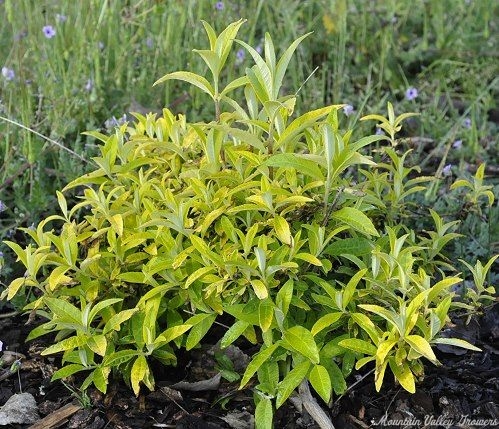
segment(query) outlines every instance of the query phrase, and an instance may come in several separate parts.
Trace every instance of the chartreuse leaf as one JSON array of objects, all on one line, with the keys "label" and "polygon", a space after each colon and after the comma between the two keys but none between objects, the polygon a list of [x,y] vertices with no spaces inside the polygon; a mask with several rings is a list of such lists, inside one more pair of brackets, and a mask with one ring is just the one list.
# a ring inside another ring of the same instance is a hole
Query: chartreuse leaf
[{"label": "chartreuse leaf", "polygon": [[100,356],[105,356],[107,347],[107,341],[105,336],[103,335],[96,335],[94,336],[93,336],[88,339],[87,346],[95,353]]},{"label": "chartreuse leaf", "polygon": [[331,397],[331,393],[332,389],[330,376],[327,370],[324,366],[318,365],[314,365],[308,377],[309,381],[314,389],[324,401],[324,402],[328,403]]},{"label": "chartreuse leaf", "polygon": [[380,362],[384,362],[388,354],[397,343],[399,339],[388,339],[386,340],[381,342],[378,346],[376,353],[376,359]]},{"label": "chartreuse leaf", "polygon": [[266,397],[260,397],[255,409],[255,429],[271,429],[273,426],[273,410],[272,403],[270,399]]},{"label": "chartreuse leaf", "polygon": [[352,318],[370,337],[374,344],[378,344],[380,336],[374,324],[371,319],[367,316],[361,313],[350,313]]},{"label": "chartreuse leaf", "polygon": [[80,364],[71,364],[65,366],[58,370],[52,375],[51,380],[52,381],[58,380],[59,379],[66,378],[76,373],[84,370],[88,370],[89,368],[84,366]]},{"label": "chartreuse leaf", "polygon": [[386,361],[380,363],[376,360],[375,373],[375,387],[377,392],[379,392],[382,386],[387,365],[388,365],[388,360],[384,360]]},{"label": "chartreuse leaf", "polygon": [[174,326],[170,328],[169,328],[164,331],[156,338],[155,342],[170,342],[174,340],[185,333],[186,332],[193,326],[189,324],[183,324],[181,325]]},{"label": "chartreuse leaf", "polygon": [[432,340],[433,345],[434,344],[442,344],[454,346],[480,352],[482,351],[481,349],[475,346],[464,340],[456,338],[437,338]]},{"label": "chartreuse leaf", "polygon": [[360,339],[354,338],[348,338],[350,339],[345,339],[339,342],[339,345],[355,352],[359,352],[365,354],[373,356],[376,355],[377,350],[376,347],[369,342]]},{"label": "chartreuse leaf", "polygon": [[388,361],[391,369],[396,379],[404,389],[411,393],[415,393],[416,389],[415,388],[415,380],[414,376],[406,362],[403,362],[400,366],[395,362],[395,358],[390,358]]},{"label": "chartreuse leaf", "polygon": [[143,381],[148,369],[147,361],[144,355],[139,355],[136,359],[132,367],[130,375],[130,380],[132,388],[136,396],[138,396],[140,389],[140,382]]},{"label": "chartreuse leaf", "polygon": [[267,361],[281,344],[281,342],[279,341],[264,349],[261,349],[258,353],[254,355],[252,360],[248,365],[242,378],[241,383],[239,389],[242,389],[259,369],[263,363]]},{"label": "chartreuse leaf", "polygon": [[323,316],[319,319],[316,321],[311,330],[311,334],[314,336],[326,328],[328,328],[339,320],[343,314],[342,312],[333,312],[335,313],[330,313]]},{"label": "chartreuse leaf", "polygon": [[75,336],[64,339],[53,345],[43,350],[40,354],[43,356],[63,351],[70,350],[80,347],[86,344],[88,340],[88,337],[81,335]]},{"label": "chartreuse leaf", "polygon": [[270,298],[265,298],[259,302],[259,311],[258,309],[259,317],[259,324],[263,332],[266,332],[270,327],[273,321],[274,315],[274,304]]},{"label": "chartreuse leaf", "polygon": [[406,335],[404,339],[414,350],[422,355],[435,364],[439,364],[439,363],[429,343],[422,337],[418,335]]},{"label": "chartreuse leaf", "polygon": [[[94,371],[93,373],[92,380],[94,384],[98,390],[105,394],[107,390],[108,382],[108,377],[111,370],[111,368],[103,367],[97,367]],[[83,391],[83,386],[82,389]]]},{"label": "chartreuse leaf", "polygon": [[379,237],[379,234],[374,226],[372,222],[364,213],[357,209],[352,207],[344,207],[339,210],[333,213],[332,218],[339,220],[349,226],[353,229],[364,234],[372,236]]},{"label": "chartreuse leaf", "polygon": [[289,397],[292,393],[306,377],[312,365],[312,363],[307,360],[305,360],[294,367],[278,385],[278,391],[276,399],[276,408],[278,409]]},{"label": "chartreuse leaf", "polygon": [[278,308],[280,308],[285,317],[287,315],[293,294],[294,284],[293,280],[290,279],[281,287],[276,296],[276,304]]},{"label": "chartreuse leaf", "polygon": [[287,245],[291,245],[291,242],[292,238],[289,225],[287,221],[282,216],[276,215],[274,218],[274,228],[278,237],[280,241]]},{"label": "chartreuse leaf", "polygon": [[295,351],[309,359],[312,363],[317,364],[319,363],[319,351],[314,338],[311,332],[305,328],[297,325],[289,329],[284,332],[282,346],[292,351]]}]

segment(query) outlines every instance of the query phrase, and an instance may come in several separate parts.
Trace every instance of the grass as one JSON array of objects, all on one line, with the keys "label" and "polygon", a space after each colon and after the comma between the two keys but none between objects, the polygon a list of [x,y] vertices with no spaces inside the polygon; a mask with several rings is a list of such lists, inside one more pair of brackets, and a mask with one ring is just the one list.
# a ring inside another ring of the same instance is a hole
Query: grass
[{"label": "grass", "polygon": [[[355,122],[365,114],[384,111],[387,101],[393,102],[397,113],[412,111],[422,114],[408,123],[404,133],[414,161],[430,174],[440,174],[445,165],[452,164],[453,176],[472,174],[484,160],[497,177],[498,119],[490,120],[498,115],[499,83],[498,50],[499,4],[493,0],[395,0],[379,2],[336,0],[223,2],[223,10],[217,10],[214,1],[178,0],[162,1],[88,0],[84,2],[5,0],[0,3],[0,19],[5,23],[0,30],[0,67],[4,67],[0,82],[0,115],[10,120],[0,120],[0,199],[6,208],[0,215],[0,240],[12,236],[18,226],[35,224],[55,206],[55,190],[86,170],[88,161],[99,151],[95,141],[80,132],[91,129],[105,129],[107,120],[133,110],[158,111],[164,106],[202,118],[212,116],[211,105],[205,97],[182,83],[172,82],[152,88],[152,83],[167,72],[189,68],[203,72],[203,65],[190,50],[192,46],[204,48],[204,35],[198,23],[202,18],[220,29],[241,17],[249,19],[241,31],[241,37],[257,48],[267,30],[283,47],[307,31],[315,31],[303,44],[291,66],[287,86],[300,92],[303,105],[312,108],[332,103],[349,103],[354,109],[349,121]],[[488,254],[497,247],[499,231],[489,223],[498,217],[497,203],[486,218],[489,226],[486,238],[477,238]],[[441,203],[440,185],[429,189],[426,203]],[[238,65],[230,70],[227,80],[243,73],[246,61],[242,58]],[[418,98],[406,101],[405,92],[410,86],[418,89]],[[50,25],[56,33],[52,38],[46,38],[42,29]],[[362,126],[366,133],[375,132],[371,121]],[[459,208],[459,202],[449,202],[449,213]],[[4,267],[0,277],[6,279],[12,274]],[[475,219],[470,231],[478,227]],[[462,140],[460,149],[453,143]]]}]

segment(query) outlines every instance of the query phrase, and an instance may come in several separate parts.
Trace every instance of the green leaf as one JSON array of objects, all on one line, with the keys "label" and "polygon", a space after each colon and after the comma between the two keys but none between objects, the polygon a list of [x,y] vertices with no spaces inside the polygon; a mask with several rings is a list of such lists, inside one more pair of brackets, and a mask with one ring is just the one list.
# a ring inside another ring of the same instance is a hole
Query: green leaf
[{"label": "green leaf", "polygon": [[332,214],[333,218],[341,221],[349,226],[353,229],[357,231],[367,235],[379,237],[379,234],[374,226],[372,222],[364,213],[357,209],[352,207],[344,207]]},{"label": "green leaf", "polygon": [[104,357],[102,365],[106,367],[117,367],[133,358],[133,357],[138,355],[140,353],[136,350],[132,350],[128,349],[129,350],[123,350],[116,352],[112,353],[109,355]]},{"label": "green leaf", "polygon": [[293,327],[285,331],[283,335],[283,346],[289,350],[295,351],[309,359],[312,363],[317,364],[319,363],[319,351],[313,335],[309,330],[301,326],[293,326]]},{"label": "green leaf", "polygon": [[437,338],[433,340],[432,341],[433,344],[442,344],[454,346],[480,352],[482,351],[481,349],[475,346],[464,340],[456,338]]},{"label": "green leaf", "polygon": [[294,41],[286,50],[279,60],[277,64],[274,79],[274,84],[273,86],[275,91],[274,98],[277,98],[280,89],[282,84],[283,79],[290,61],[296,49],[301,42],[312,33],[311,32],[301,36]]},{"label": "green leaf", "polygon": [[208,314],[205,318],[194,326],[192,328],[188,335],[186,342],[186,350],[190,350],[194,347],[198,345],[201,340],[206,334],[212,325],[216,318],[216,314]]},{"label": "green leaf", "polygon": [[107,386],[108,382],[107,382],[110,371],[110,368],[103,368],[99,367],[94,370],[92,379],[94,384],[98,390],[105,394],[107,390]]},{"label": "green leaf", "polygon": [[220,344],[220,348],[226,348],[241,336],[250,324],[242,320],[238,320],[229,328],[222,338]]},{"label": "green leaf", "polygon": [[326,370],[327,368],[332,383],[332,387],[336,395],[342,395],[347,389],[347,385],[345,379],[341,370],[337,364],[332,360],[328,360],[326,366]]},{"label": "green leaf", "polygon": [[279,341],[264,349],[261,349],[258,353],[253,356],[253,358],[247,367],[243,376],[241,382],[239,389],[242,389],[248,382],[261,366],[262,364],[268,360],[279,346],[281,345]]},{"label": "green leaf", "polygon": [[343,297],[342,301],[343,309],[344,311],[348,305],[353,297],[354,294],[358,283],[363,277],[367,271],[367,269],[363,269],[359,271],[352,277],[343,291]]},{"label": "green leaf", "polygon": [[55,319],[54,321],[58,321],[66,323],[74,324],[76,326],[83,326],[82,319],[82,314],[80,310],[73,305],[66,301],[62,299],[56,298],[44,297],[43,300],[52,312],[59,320]]},{"label": "green leaf", "polygon": [[386,358],[386,357],[392,348],[397,344],[398,340],[399,339],[387,339],[379,344],[377,350],[376,354],[376,358],[378,362],[384,362]]},{"label": "green leaf", "polygon": [[112,316],[106,323],[103,330],[103,334],[106,334],[113,330],[119,331],[121,327],[121,324],[131,318],[139,310],[137,307],[132,309],[124,310]]},{"label": "green leaf", "polygon": [[262,166],[266,166],[290,169],[294,169],[298,172],[311,177],[317,180],[325,180],[322,171],[314,161],[304,158],[298,154],[292,153],[283,153],[281,154],[272,155],[263,162]]},{"label": "green leaf", "polygon": [[215,94],[214,90],[212,86],[207,79],[201,76],[191,72],[185,71],[181,71],[170,73],[165,75],[154,83],[153,86],[166,81],[174,79],[184,81],[193,85],[199,88],[204,92],[214,98]]},{"label": "green leaf", "polygon": [[341,312],[337,312],[333,313],[330,313],[323,316],[319,319],[316,321],[311,330],[312,335],[314,336],[316,335],[324,329],[328,327],[329,327],[335,323],[342,317],[343,313]]},{"label": "green leaf", "polygon": [[299,364],[295,366],[279,384],[278,387],[278,391],[276,399],[276,408],[278,409],[289,397],[292,393],[299,385],[307,375],[312,364],[308,361],[304,361]]},{"label": "green leaf", "polygon": [[325,254],[333,256],[341,256],[347,254],[358,256],[362,256],[370,254],[373,247],[371,241],[365,238],[361,237],[354,237],[350,238],[340,239],[330,244],[324,251]]},{"label": "green leaf", "polygon": [[331,397],[331,393],[332,389],[330,376],[327,370],[324,366],[319,365],[315,365],[310,372],[308,378],[311,384],[314,389],[324,401],[324,402],[328,403]]},{"label": "green leaf", "polygon": [[348,338],[350,339],[345,339],[339,342],[340,346],[354,351],[373,356],[376,355],[377,350],[375,346],[369,342],[362,340],[354,338]]},{"label": "green leaf", "polygon": [[269,398],[261,397],[255,409],[255,429],[273,429],[273,411],[272,404]]},{"label": "green leaf", "polygon": [[136,396],[138,396],[140,391],[140,383],[144,378],[148,370],[148,366],[147,361],[144,355],[139,355],[135,361],[132,367],[130,375],[130,382],[133,390]]}]

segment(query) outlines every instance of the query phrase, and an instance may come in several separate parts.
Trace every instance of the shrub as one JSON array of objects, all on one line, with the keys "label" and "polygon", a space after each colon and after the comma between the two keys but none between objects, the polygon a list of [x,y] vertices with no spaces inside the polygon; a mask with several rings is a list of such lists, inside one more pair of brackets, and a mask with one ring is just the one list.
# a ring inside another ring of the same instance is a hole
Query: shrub
[{"label": "shrub", "polygon": [[[375,135],[353,140],[353,130],[340,128],[340,104],[321,108],[291,119],[297,94],[280,96],[283,77],[293,53],[304,36],[295,41],[277,61],[270,36],[266,35],[264,59],[245,42],[238,41],[256,61],[246,74],[222,87],[218,81],[242,21],[229,25],[219,36],[204,22],[211,48],[197,51],[209,68],[212,80],[186,71],[168,74],[157,82],[178,78],[197,86],[213,100],[213,122],[193,122],[164,108],[162,117],[136,114],[136,122],[116,128],[114,134],[87,133],[102,141],[101,156],[93,159],[99,168],[69,183],[63,192],[83,187],[82,201],[70,208],[63,193],[57,193],[61,214],[49,216],[34,229],[25,229],[35,243],[24,248],[7,241],[27,270],[25,276],[14,280],[3,295],[9,299],[34,288],[39,292],[26,309],[45,317],[48,321],[32,330],[28,340],[56,331],[55,343],[43,351],[44,355],[61,352],[63,365],[53,376],[56,380],[84,370],[89,373],[81,388],[92,384],[105,393],[110,373],[121,374],[137,395],[142,385],[154,389],[154,377],[149,366],[153,358],[165,365],[176,365],[176,350],[197,348],[219,316],[231,317],[232,325],[219,340],[223,349],[243,337],[260,347],[242,375],[241,388],[256,375],[256,416],[259,427],[271,426],[273,406],[280,407],[300,384],[309,383],[324,401],[345,391],[350,372],[374,361],[376,389],[380,390],[387,367],[406,391],[415,392],[415,380],[423,375],[422,357],[439,364],[431,345],[443,343],[479,350],[465,341],[438,337],[453,301],[450,288],[462,279],[445,274],[454,269],[440,251],[454,236],[455,222],[445,223],[434,210],[430,214],[436,230],[421,234],[403,225],[409,196],[425,189],[421,184],[432,178],[415,176],[413,169],[404,166],[405,153],[400,154],[395,134],[408,114],[396,117],[389,103],[387,118],[377,115],[364,118],[377,120],[390,137]],[[363,153],[362,149],[376,142],[381,162]],[[229,98],[239,88],[244,94]]]}]

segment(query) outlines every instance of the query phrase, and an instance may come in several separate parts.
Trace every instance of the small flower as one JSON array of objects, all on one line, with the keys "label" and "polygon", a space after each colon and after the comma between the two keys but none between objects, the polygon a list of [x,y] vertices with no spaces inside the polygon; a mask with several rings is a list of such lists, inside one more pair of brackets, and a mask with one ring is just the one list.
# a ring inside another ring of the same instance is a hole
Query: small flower
[{"label": "small flower", "polygon": [[67,21],[67,16],[60,14],[56,14],[56,21],[62,23]]},{"label": "small flower", "polygon": [[452,147],[455,149],[460,149],[462,146],[462,142],[463,144],[462,140],[457,140],[453,142]]},{"label": "small flower", "polygon": [[443,175],[446,176],[450,176],[451,174],[451,170],[452,166],[453,165],[449,164],[445,166],[444,167],[442,171]]},{"label": "small flower", "polygon": [[238,65],[242,64],[245,58],[245,52],[243,49],[239,49],[236,53],[236,59],[235,64]]},{"label": "small flower", "polygon": [[7,208],[7,206],[3,203],[4,202],[0,200],[0,213],[6,210]]},{"label": "small flower", "polygon": [[115,116],[105,121],[104,125],[106,128],[107,129],[111,129],[114,127],[115,127],[119,126],[123,124],[127,121],[127,117],[125,113],[123,116],[117,119]]},{"label": "small flower", "polygon": [[219,10],[220,11],[224,9],[224,3],[221,1],[219,1],[215,3],[215,9]]},{"label": "small flower", "polygon": [[376,131],[375,134],[378,135],[385,135],[385,133],[382,128],[378,127],[376,127]]},{"label": "small flower", "polygon": [[255,50],[260,54],[262,54],[263,49],[261,44],[260,44],[256,46]]},{"label": "small flower", "polygon": [[146,46],[151,49],[152,47],[153,49],[154,43],[154,39],[151,37],[147,37],[146,41],[145,42]]},{"label": "small flower", "polygon": [[49,39],[53,38],[56,34],[56,32],[54,28],[50,25],[46,25],[48,26],[44,26],[42,30],[46,38]]},{"label": "small flower", "polygon": [[471,119],[467,117],[463,121],[463,126],[467,129],[471,129],[472,123]]},{"label": "small flower", "polygon": [[88,79],[85,85],[85,89],[88,93],[89,92],[93,89],[94,84],[93,79]]},{"label": "small flower", "polygon": [[407,89],[405,93],[405,98],[410,101],[411,101],[417,98],[418,96],[418,92],[417,88],[411,87]]},{"label": "small flower", "polygon": [[[0,258],[3,258],[4,256],[4,254],[1,250],[0,252]],[[0,350],[1,352],[1,347]]]},{"label": "small flower", "polygon": [[3,343],[0,339],[0,353],[3,349]]},{"label": "small flower", "polygon": [[343,107],[343,111],[346,116],[350,116],[354,111],[354,107],[352,105],[348,104]]},{"label": "small flower", "polygon": [[102,42],[100,41],[99,40],[98,45],[99,50],[103,50],[105,46],[106,45]]},{"label": "small flower", "polygon": [[15,77],[15,71],[7,67],[2,67],[1,71],[2,75],[5,79],[5,80],[10,81],[14,79]]}]

